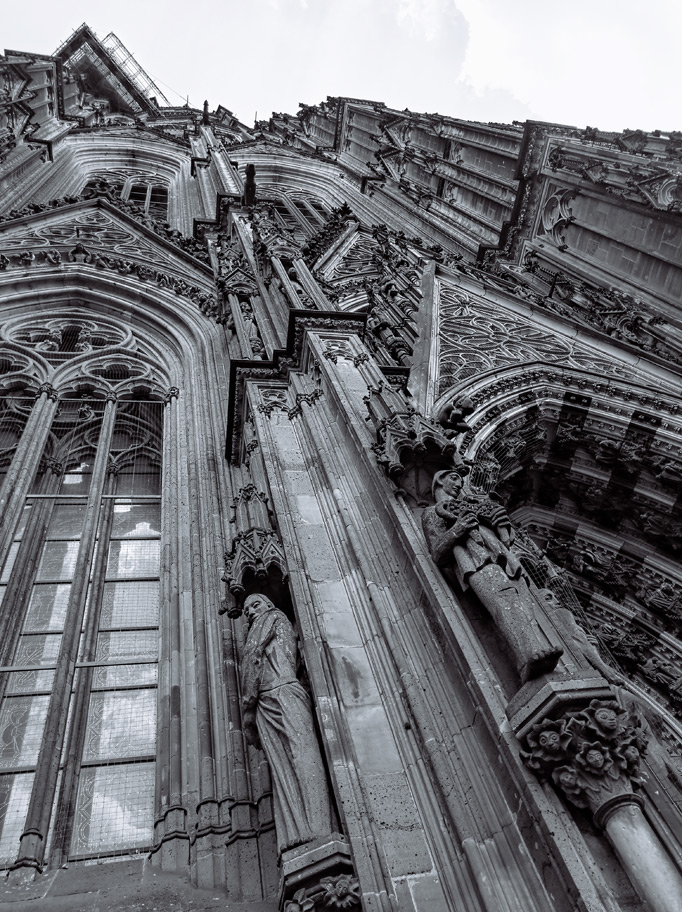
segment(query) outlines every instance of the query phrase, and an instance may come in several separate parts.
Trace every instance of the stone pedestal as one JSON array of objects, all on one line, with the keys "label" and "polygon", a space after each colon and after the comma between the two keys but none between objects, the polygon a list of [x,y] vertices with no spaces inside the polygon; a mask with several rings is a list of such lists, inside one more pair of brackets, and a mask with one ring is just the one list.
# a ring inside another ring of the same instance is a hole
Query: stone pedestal
[{"label": "stone pedestal", "polygon": [[281,912],[311,912],[315,910],[344,909],[349,910],[360,909],[360,893],[351,858],[349,846],[341,834],[332,834],[326,838],[317,840],[284,852],[281,861],[281,875],[279,895],[279,905]]},{"label": "stone pedestal", "polygon": [[608,682],[595,671],[590,675],[578,680],[570,678],[555,680],[548,680],[544,677],[529,681],[516,693],[507,706],[506,713],[513,731],[520,740],[524,739],[533,726],[544,719],[559,716],[566,708],[587,705],[592,699],[613,699],[613,692]]}]

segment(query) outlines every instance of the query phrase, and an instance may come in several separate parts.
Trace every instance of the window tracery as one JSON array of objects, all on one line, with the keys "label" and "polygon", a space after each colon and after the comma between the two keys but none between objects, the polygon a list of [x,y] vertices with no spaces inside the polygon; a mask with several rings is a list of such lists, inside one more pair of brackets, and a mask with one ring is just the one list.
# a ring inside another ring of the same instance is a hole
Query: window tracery
[{"label": "window tracery", "polygon": [[[7,368],[0,382],[6,393],[0,401],[0,472],[17,466],[28,449],[41,448],[20,497],[18,522],[8,508],[0,537],[0,596],[9,607],[0,620],[0,865],[8,867],[16,860],[23,831],[31,826],[47,833],[47,850],[57,862],[147,848],[152,842],[156,724],[156,673],[159,615],[160,481],[164,402],[159,376],[136,354],[133,333],[91,321],[54,317],[5,325],[0,360]],[[33,351],[33,387],[39,397],[6,395],[14,366],[26,375]],[[51,366],[61,395],[36,383],[44,358]],[[47,429],[37,421],[48,391],[52,409]],[[97,351],[114,346],[116,352],[102,358]]]},{"label": "window tracery", "polygon": [[31,319],[7,324],[3,327],[2,338],[7,341],[21,344],[40,353],[52,364],[57,364],[79,355],[114,346],[124,346],[130,343],[132,337],[129,331],[122,330],[112,324],[77,318],[70,316],[63,316],[55,318]]},{"label": "window tracery", "polygon": [[144,171],[132,171],[128,169],[112,169],[91,175],[83,190],[83,195],[87,197],[89,191],[94,193],[101,189],[104,181],[107,190],[124,201],[128,201],[140,207],[144,212],[161,221],[165,221],[168,216],[168,210],[169,188],[166,182],[154,174]]}]

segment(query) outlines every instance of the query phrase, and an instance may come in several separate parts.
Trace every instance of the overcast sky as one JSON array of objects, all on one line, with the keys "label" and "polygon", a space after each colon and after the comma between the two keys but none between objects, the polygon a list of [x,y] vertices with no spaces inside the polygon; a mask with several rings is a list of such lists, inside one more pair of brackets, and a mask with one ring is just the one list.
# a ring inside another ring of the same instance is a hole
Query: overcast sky
[{"label": "overcast sky", "polygon": [[199,108],[207,97],[212,110],[222,103],[249,125],[275,111],[297,112],[299,102],[316,103],[333,94],[385,101],[389,106],[489,121],[537,119],[614,130],[629,128],[682,130],[682,4],[677,0],[472,0],[200,0],[147,3],[141,0],[90,0],[74,13],[74,4],[37,0],[11,5],[11,16],[4,17],[0,47],[49,54],[85,20],[101,38],[113,30],[174,104],[189,95],[190,104]]}]

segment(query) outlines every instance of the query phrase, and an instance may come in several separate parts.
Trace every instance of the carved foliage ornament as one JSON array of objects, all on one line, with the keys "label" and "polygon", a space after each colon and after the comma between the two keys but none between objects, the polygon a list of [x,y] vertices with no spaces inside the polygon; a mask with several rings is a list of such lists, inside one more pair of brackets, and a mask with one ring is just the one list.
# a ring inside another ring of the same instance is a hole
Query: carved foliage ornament
[{"label": "carved foliage ornament", "polygon": [[615,700],[592,700],[587,708],[577,711],[568,711],[556,719],[546,719],[534,726],[526,737],[527,751],[522,752],[523,761],[541,778],[550,780],[576,807],[589,808],[595,813],[608,799],[632,792],[632,786],[641,784],[640,759],[646,748],[646,739],[637,720],[629,716]]},{"label": "carved foliage ornament", "polygon": [[176,229],[171,228],[168,224],[155,219],[134,203],[123,201],[117,197],[113,186],[102,180],[97,188],[90,188],[80,196],[68,196],[53,200],[45,204],[32,203],[20,209],[14,209],[4,215],[0,215],[0,223],[30,216],[43,212],[50,211],[95,197],[106,199],[106,203],[120,210],[166,241],[180,249],[185,253],[206,264],[210,262],[208,250],[206,244],[194,238],[185,237]]},{"label": "carved foliage ornament", "polygon": [[291,900],[286,901],[284,905],[284,912],[320,912],[324,910],[347,910],[360,907],[360,890],[358,880],[354,875],[342,874],[335,877],[325,877],[321,879],[319,886],[304,888],[297,891]]},{"label": "carved foliage ornament", "polygon": [[447,463],[456,454],[456,445],[436,422],[425,418],[414,409],[410,408],[403,412],[393,411],[377,423],[377,443],[374,448],[379,463],[383,465],[389,477],[396,481],[402,476],[407,466],[424,462],[430,453]]}]

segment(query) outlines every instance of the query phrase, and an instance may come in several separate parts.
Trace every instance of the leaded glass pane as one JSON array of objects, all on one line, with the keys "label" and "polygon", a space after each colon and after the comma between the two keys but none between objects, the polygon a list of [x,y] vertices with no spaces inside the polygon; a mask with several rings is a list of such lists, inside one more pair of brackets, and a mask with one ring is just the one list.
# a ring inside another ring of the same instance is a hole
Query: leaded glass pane
[{"label": "leaded glass pane", "polygon": [[63,629],[71,586],[67,584],[45,584],[32,587],[30,602],[24,626],[24,632],[28,632],[40,630],[59,630]]},{"label": "leaded glass pane", "polygon": [[155,750],[156,720],[156,691],[152,689],[100,692],[91,694],[83,756],[83,760],[117,759],[136,756],[153,754]]},{"label": "leaded glass pane", "polygon": [[116,493],[120,495],[160,495],[160,476],[158,472],[145,473],[139,472],[132,473],[122,472],[117,478]]},{"label": "leaded glass pane", "polygon": [[0,714],[0,768],[7,769],[34,765],[37,759],[48,707],[49,697],[45,695],[33,696],[9,697],[4,700]]},{"label": "leaded glass pane", "polygon": [[48,537],[52,539],[79,539],[83,524],[85,502],[77,504],[58,504],[54,506],[50,519],[48,530]]},{"label": "leaded glass pane", "polygon": [[92,685],[94,689],[119,687],[142,686],[146,685],[153,686],[157,685],[158,669],[157,664],[138,664],[134,665],[118,665],[95,668]]},{"label": "leaded glass pane", "polygon": [[0,863],[5,865],[13,862],[18,854],[19,840],[24,827],[34,776],[34,772],[0,776]]},{"label": "leaded glass pane", "polygon": [[156,661],[158,653],[158,634],[156,630],[137,630],[121,632],[100,633],[98,637],[96,659],[98,661],[105,661],[111,659],[146,658]]},{"label": "leaded glass pane", "polygon": [[0,578],[0,582],[5,583],[9,580],[17,555],[20,543],[21,542],[16,541],[11,544]]},{"label": "leaded glass pane", "polygon": [[159,566],[160,544],[158,540],[128,540],[110,542],[107,578],[114,578],[158,576]]},{"label": "leaded glass pane", "polygon": [[88,493],[90,486],[92,476],[91,472],[92,468],[91,464],[83,462],[76,466],[70,467],[64,475],[60,487],[60,493],[65,494],[80,495]]},{"label": "leaded glass pane", "polygon": [[15,539],[22,539],[30,513],[31,505],[27,504],[22,511],[17,529],[14,536]]},{"label": "leaded glass pane", "polygon": [[60,542],[47,541],[44,546],[37,574],[37,580],[60,579],[66,580],[72,578],[80,543],[76,541]]},{"label": "leaded glass pane", "polygon": [[64,475],[59,493],[62,495],[88,495],[92,477],[91,473],[70,473]]},{"label": "leaded glass pane", "polygon": [[81,772],[79,786],[71,850],[75,855],[114,851],[118,849],[144,847],[151,844],[153,820],[154,769],[152,762],[101,767],[84,768]]},{"label": "leaded glass pane", "polygon": [[100,629],[125,627],[150,627],[158,625],[159,605],[159,581],[137,581],[133,582],[115,582],[105,583],[100,621]]},{"label": "leaded glass pane", "polygon": [[160,535],[160,503],[126,504],[117,502],[114,507],[112,538],[118,538],[129,537],[133,538],[154,537]]},{"label": "leaded glass pane", "polygon": [[7,694],[31,694],[41,691],[51,693],[55,670],[49,670],[39,671],[37,670],[26,670],[8,673]]},{"label": "leaded glass pane", "polygon": [[56,662],[62,638],[60,634],[53,634],[49,635],[24,635],[20,637],[13,664],[17,666],[40,665],[54,665]]}]

